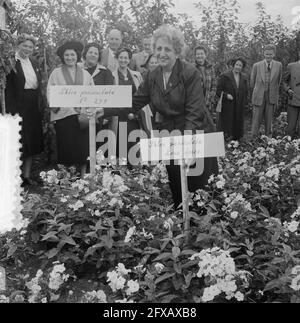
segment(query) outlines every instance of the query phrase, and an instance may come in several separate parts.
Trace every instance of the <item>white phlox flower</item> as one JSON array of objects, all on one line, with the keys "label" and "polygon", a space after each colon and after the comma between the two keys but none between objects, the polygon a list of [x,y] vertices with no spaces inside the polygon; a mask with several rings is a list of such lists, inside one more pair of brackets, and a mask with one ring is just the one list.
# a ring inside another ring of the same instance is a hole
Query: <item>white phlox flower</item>
[{"label": "white phlox flower", "polygon": [[130,296],[135,293],[139,291],[139,284],[136,279],[135,281],[133,280],[129,280],[127,283],[128,288],[126,290],[126,292],[125,290],[127,296]]},{"label": "white phlox flower", "polygon": [[65,272],[65,268],[64,264],[58,264],[54,266],[50,274],[49,283],[49,288],[55,291],[57,291],[61,286],[61,285],[69,279],[69,275],[64,273]]},{"label": "white phlox flower", "polygon": [[78,211],[80,209],[84,207],[84,203],[82,201],[78,200],[75,204],[69,204],[68,207],[74,211]]},{"label": "white phlox flower", "polygon": [[126,236],[124,240],[125,243],[129,243],[130,242],[132,237],[136,232],[136,227],[134,226],[130,228],[129,229],[126,234]]}]

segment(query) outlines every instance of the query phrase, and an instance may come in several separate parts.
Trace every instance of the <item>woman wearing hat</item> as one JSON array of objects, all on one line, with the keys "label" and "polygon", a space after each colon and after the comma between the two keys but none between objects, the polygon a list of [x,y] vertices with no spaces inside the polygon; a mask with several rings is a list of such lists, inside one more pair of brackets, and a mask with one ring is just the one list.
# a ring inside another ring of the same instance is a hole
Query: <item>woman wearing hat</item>
[{"label": "woman wearing hat", "polygon": [[[76,165],[80,165],[80,172],[82,177],[85,175],[87,166],[87,158],[89,154],[89,131],[88,127],[82,127],[80,109],[70,108],[58,108],[51,108],[51,121],[55,123],[57,146],[57,163],[67,165],[65,166]],[[48,96],[49,98],[49,91],[51,86],[56,85],[94,85],[93,79],[88,72],[78,65],[78,63],[81,59],[81,54],[84,46],[79,42],[75,41],[68,41],[58,48],[57,53],[61,60],[62,64],[61,66],[53,70],[49,78],[47,89]]]},{"label": "woman wearing hat", "polygon": [[30,178],[33,156],[40,154],[43,149],[42,122],[42,113],[44,106],[41,91],[41,74],[37,62],[30,57],[35,49],[36,41],[33,36],[26,34],[20,34],[17,40],[17,49],[15,57],[16,61],[16,66],[15,71],[11,71],[7,78],[6,92],[5,92],[7,111],[12,114],[18,114],[22,117],[21,130],[22,156],[23,162],[22,177],[23,181],[22,186],[27,186],[35,182]]}]

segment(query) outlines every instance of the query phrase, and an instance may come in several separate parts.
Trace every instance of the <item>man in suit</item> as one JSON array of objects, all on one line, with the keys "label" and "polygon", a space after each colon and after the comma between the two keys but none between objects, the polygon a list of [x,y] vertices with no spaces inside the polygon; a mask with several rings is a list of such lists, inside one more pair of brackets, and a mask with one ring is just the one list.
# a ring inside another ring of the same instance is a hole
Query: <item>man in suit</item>
[{"label": "man in suit", "polygon": [[[101,64],[111,71],[112,72],[116,71],[119,65],[118,62],[117,58],[115,56],[116,53],[121,46],[122,42],[122,36],[121,32],[117,29],[112,29],[109,33],[107,37],[108,45],[108,47],[102,50],[101,55]],[[113,116],[109,114],[107,108],[104,112],[103,127],[110,130],[114,131],[114,130],[117,126],[118,122],[118,118],[117,116]]]},{"label": "man in suit", "polygon": [[264,51],[264,55],[265,59],[259,62],[255,63],[252,69],[250,81],[250,86],[253,90],[252,98],[253,112],[251,133],[253,137],[257,136],[263,118],[264,118],[265,128],[265,135],[272,137],[272,128],[273,116],[275,108],[278,103],[279,93],[279,88],[282,77],[282,64],[279,62],[274,60],[276,50],[274,45],[266,45]]},{"label": "man in suit", "polygon": [[287,118],[288,123],[287,130],[287,135],[294,138],[296,131],[300,129],[300,70],[300,48],[298,48],[298,61],[293,63],[288,64],[286,73],[284,74],[284,78],[283,86],[288,94],[289,98],[287,112]]},{"label": "man in suit", "polygon": [[143,73],[145,69],[142,67],[141,66],[146,63],[147,60],[152,51],[151,46],[151,40],[152,36],[146,36],[148,37],[144,37],[143,40],[142,44],[143,46],[143,50],[140,52],[134,54],[130,63],[129,68],[135,71],[137,71],[141,73],[142,74]]},{"label": "man in suit", "polygon": [[107,39],[108,43],[108,47],[104,49],[103,50],[101,54],[101,64],[107,68],[112,72],[116,70],[118,67],[118,61],[115,56],[115,54],[120,47],[122,43],[122,36],[121,32],[117,29],[112,29],[109,33]]}]

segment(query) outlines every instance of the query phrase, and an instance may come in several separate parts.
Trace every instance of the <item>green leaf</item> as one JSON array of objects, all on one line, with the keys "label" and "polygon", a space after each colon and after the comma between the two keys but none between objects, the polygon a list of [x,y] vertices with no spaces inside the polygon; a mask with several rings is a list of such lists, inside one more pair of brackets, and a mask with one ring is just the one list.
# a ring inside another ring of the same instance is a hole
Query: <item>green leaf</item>
[{"label": "green leaf", "polygon": [[67,244],[75,246],[77,245],[75,241],[74,241],[72,237],[68,236],[64,233],[63,234],[59,236],[61,237],[61,242],[63,242]]},{"label": "green leaf", "polygon": [[190,261],[188,262],[183,265],[182,264],[182,268],[187,268],[197,265],[199,262],[200,261],[196,259],[192,261]]},{"label": "green leaf", "polygon": [[208,234],[202,233],[200,233],[197,237],[196,242],[198,242],[206,240],[212,239],[212,236]]},{"label": "green leaf", "polygon": [[37,243],[38,242],[40,237],[40,233],[38,232],[32,232],[31,235],[31,240],[35,243]]},{"label": "green leaf", "polygon": [[172,280],[174,288],[177,290],[181,289],[182,285],[183,287],[184,282],[182,278],[182,277],[177,278],[175,275],[173,278],[172,276]]},{"label": "green leaf", "polygon": [[180,263],[174,262],[174,266],[173,267],[176,273],[178,274],[182,274],[182,267]]},{"label": "green leaf", "polygon": [[51,231],[49,232],[45,235],[43,235],[43,239],[42,237],[41,241],[50,240],[55,242],[59,241],[59,238],[56,236],[57,232],[55,231]]},{"label": "green leaf", "polygon": [[163,253],[161,254],[152,261],[157,261],[166,260],[172,258],[172,253],[168,252],[167,253]]},{"label": "green leaf", "polygon": [[172,277],[176,274],[174,273],[167,273],[161,276],[155,280],[155,284],[159,284],[159,283]]},{"label": "green leaf", "polygon": [[192,250],[184,250],[181,252],[181,256],[190,255],[192,256],[193,254],[198,253],[196,251]]},{"label": "green leaf", "polygon": [[193,212],[189,212],[188,216],[190,217],[188,218],[192,218],[196,220],[202,221],[203,217],[204,216],[199,216],[197,213]]},{"label": "green leaf", "polygon": [[282,284],[281,280],[280,279],[277,279],[273,280],[266,284],[265,289],[264,287],[264,292],[267,291],[277,288],[279,288]]},{"label": "green leaf", "polygon": [[18,246],[14,244],[10,245],[10,246],[6,256],[8,258],[12,256],[16,251],[18,248]]},{"label": "green leaf", "polygon": [[64,223],[60,224],[60,226],[58,230],[58,232],[64,231],[66,234],[69,234],[73,225],[74,224],[62,224]]},{"label": "green leaf", "polygon": [[48,259],[50,259],[54,257],[58,254],[59,250],[58,248],[54,248],[44,254],[46,255]]},{"label": "green leaf", "polygon": [[188,288],[190,285],[190,283],[194,276],[192,273],[188,273],[187,275],[184,275],[186,287]]},{"label": "green leaf", "polygon": [[172,250],[173,257],[176,259],[178,258],[181,252],[180,248],[176,247],[173,247]]},{"label": "green leaf", "polygon": [[259,205],[260,210],[262,211],[265,216],[269,218],[270,216],[269,212],[267,208],[261,205]]}]

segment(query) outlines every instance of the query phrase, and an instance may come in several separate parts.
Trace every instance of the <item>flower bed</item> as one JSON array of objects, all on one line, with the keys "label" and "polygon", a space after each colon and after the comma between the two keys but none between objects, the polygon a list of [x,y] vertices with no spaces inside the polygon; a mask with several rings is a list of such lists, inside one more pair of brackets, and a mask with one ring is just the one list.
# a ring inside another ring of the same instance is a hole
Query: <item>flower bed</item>
[{"label": "flower bed", "polygon": [[[41,173],[44,183],[44,193],[24,196],[24,216],[30,221],[27,230],[11,232],[1,237],[1,258],[6,267],[17,266],[18,271],[1,300],[9,302],[226,302],[300,302],[299,215],[300,141],[281,136],[285,120],[284,114],[278,119],[276,140],[262,136],[257,142],[227,143],[226,157],[220,160],[221,175],[211,178],[206,191],[199,191],[191,197],[190,210],[190,231],[185,233],[181,211],[173,211],[164,165],[153,167],[142,166],[129,170],[125,167],[98,167],[95,177],[82,180],[77,178],[74,169],[67,170],[63,168]],[[85,288],[77,288],[87,278],[92,284]],[[29,269],[28,262],[35,260],[33,267]]]}]

